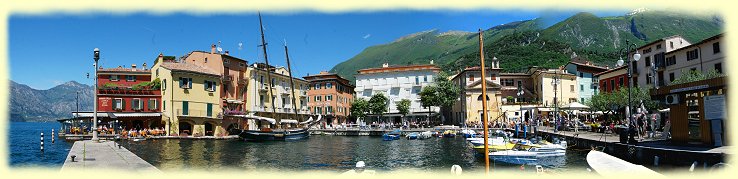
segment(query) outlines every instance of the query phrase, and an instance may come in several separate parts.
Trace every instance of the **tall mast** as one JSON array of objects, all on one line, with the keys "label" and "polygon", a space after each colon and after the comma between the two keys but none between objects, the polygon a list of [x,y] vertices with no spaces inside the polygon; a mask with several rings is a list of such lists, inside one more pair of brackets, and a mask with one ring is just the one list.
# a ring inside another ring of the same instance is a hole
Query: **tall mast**
[{"label": "tall mast", "polygon": [[[273,97],[272,84],[270,75],[271,71],[267,55],[267,51],[266,47],[267,43],[265,41],[265,36],[264,38],[262,19],[259,11],[258,15],[260,24],[261,40],[262,44],[261,45],[263,52],[266,65],[267,83],[268,83],[269,99],[267,100],[271,100],[271,101],[272,112],[271,117],[276,120],[277,125],[280,120],[275,118],[276,111],[275,108],[275,102]],[[279,128],[281,126],[275,125]]]},{"label": "tall mast", "polygon": [[482,94],[483,116],[482,115],[483,121],[483,127],[484,131],[483,134],[484,142],[485,174],[489,174],[489,157],[488,134],[488,124],[487,101],[487,93],[486,76],[485,72],[486,72],[484,56],[483,43],[483,34],[480,28],[479,30],[479,43],[481,67],[481,76]]},{"label": "tall mast", "polygon": [[292,76],[292,72],[289,57],[288,52],[288,48],[286,42],[286,40],[284,45],[285,51],[285,55],[287,63],[289,75],[292,98],[292,102],[293,110],[295,114],[295,120],[298,120],[299,122],[299,117],[298,112],[296,109],[296,100],[295,95],[298,95],[295,93],[294,82]]}]

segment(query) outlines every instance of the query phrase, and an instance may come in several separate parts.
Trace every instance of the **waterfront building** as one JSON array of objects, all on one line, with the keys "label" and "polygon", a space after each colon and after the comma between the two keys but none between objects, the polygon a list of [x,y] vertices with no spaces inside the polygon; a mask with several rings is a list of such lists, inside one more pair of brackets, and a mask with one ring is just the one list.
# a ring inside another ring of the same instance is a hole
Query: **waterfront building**
[{"label": "waterfront building", "polygon": [[[725,60],[723,34],[721,33],[691,45],[666,53],[664,65],[656,70],[660,73],[668,74],[668,77],[658,89],[651,90],[652,99],[660,101],[667,106],[668,110],[660,110],[664,120],[670,122],[671,142],[717,146],[729,145],[726,133],[729,130],[725,124],[727,105],[727,78],[724,67]],[[695,71],[703,74],[713,69],[724,76],[715,78],[676,84],[672,82],[688,71]]]},{"label": "waterfront building", "polygon": [[221,99],[221,106],[224,107],[223,111],[228,115],[232,113],[240,113],[231,111],[245,111],[243,104],[246,102],[247,96],[246,92],[249,79],[248,75],[248,61],[229,55],[228,50],[223,53],[216,51],[217,45],[211,45],[211,52],[199,51],[193,51],[182,57],[181,56],[182,62],[196,64],[219,73],[221,78],[218,82],[220,90],[219,98]]},{"label": "waterfront building", "polygon": [[[577,76],[569,73],[562,67],[558,69],[539,69],[535,67],[534,68],[530,68],[528,73],[530,74],[534,85],[534,89],[533,93],[536,94],[536,98],[540,100],[544,107],[554,107],[554,101],[558,101],[558,108],[572,102],[579,102],[579,94]],[[559,79],[559,83],[555,85],[552,83],[555,78]]]},{"label": "waterfront building", "polygon": [[573,74],[577,76],[578,87],[579,91],[579,102],[583,103],[589,99],[598,92],[598,85],[595,81],[594,74],[602,72],[608,70],[608,68],[595,65],[579,56],[574,53],[569,63],[566,64],[565,68],[567,73]]},{"label": "waterfront building", "polygon": [[659,74],[664,74],[667,80],[659,80],[659,86],[668,86],[672,84],[670,83],[680,77],[682,73],[688,70],[702,73],[706,73],[713,69],[719,73],[724,74],[725,58],[724,47],[721,48],[724,43],[722,43],[723,34],[722,33],[703,40],[694,44],[674,50],[665,54],[665,61],[663,67],[658,69]]},{"label": "waterfront building", "polygon": [[626,65],[624,65],[602,72],[598,73],[594,75],[594,82],[599,85],[599,92],[604,93],[608,93],[616,91],[623,87],[627,88],[629,83],[627,75],[628,69]]},{"label": "waterfront building", "polygon": [[[423,108],[421,103],[419,94],[422,88],[434,83],[434,78],[442,70],[431,62],[430,64],[425,64],[401,66],[390,66],[385,62],[382,67],[362,69],[357,71],[356,78],[356,86],[354,90],[356,93],[356,98],[361,98],[368,101],[374,94],[382,93],[389,99],[388,112],[382,116],[396,123],[401,121],[399,112],[396,108],[396,104],[403,99],[411,100],[410,113],[406,115],[412,120],[419,120],[433,114],[440,112],[438,107]],[[376,115],[367,115],[371,117]]]},{"label": "waterfront building", "polygon": [[[641,46],[635,49],[641,54],[640,60],[636,62],[632,62],[633,68],[632,66],[633,72],[632,76],[633,78],[633,84],[642,87],[655,85],[661,83],[665,80],[663,71],[654,72],[653,67],[662,67],[665,63],[665,54],[678,49],[691,45],[692,44],[679,35],[674,35],[668,37],[662,38]],[[632,58],[634,53],[629,53],[628,57]],[[627,62],[629,60],[622,59]],[[657,77],[655,81],[653,77]]]},{"label": "waterfront building", "polygon": [[[105,68],[99,67],[97,79],[99,86],[98,91],[98,115],[99,125],[106,126],[110,129],[143,129],[148,128],[150,129],[164,127],[161,118],[160,108],[161,94],[159,90],[159,79],[152,80],[150,71],[145,62],[140,69],[135,63],[129,68],[119,66],[116,68]],[[74,118],[85,118],[90,119],[94,116],[92,112],[73,112]]]},{"label": "waterfront building", "polygon": [[324,118],[326,123],[335,125],[338,124],[346,123],[349,115],[351,104],[353,102],[354,86],[347,80],[339,76],[339,75],[323,71],[318,74],[302,77],[309,82],[306,101],[311,114],[317,115],[320,114],[325,116]]},{"label": "waterfront building", "polygon": [[[247,76],[249,80],[247,90],[246,110],[253,115],[275,119],[276,123],[280,123],[284,119],[303,121],[307,120],[310,116],[307,103],[308,82],[302,79],[291,77],[294,84],[294,90],[291,89],[289,72],[286,68],[270,66],[267,68],[266,64],[260,63],[256,63],[249,66],[247,70]],[[253,120],[249,120],[248,129],[255,130],[259,128]],[[272,91],[270,94],[268,84],[271,84]],[[267,70],[270,74],[271,80],[267,78]],[[295,98],[294,107],[292,101],[293,97]],[[271,107],[274,102],[274,108]],[[275,127],[281,127],[280,124]]]},{"label": "waterfront building", "polygon": [[227,134],[224,128],[222,119],[219,115],[221,111],[220,88],[217,87],[221,77],[220,73],[197,64],[189,62],[183,60],[175,61],[174,57],[164,57],[161,53],[156,60],[151,70],[151,75],[161,80],[162,108],[162,115],[161,120],[166,126],[166,130],[170,135],[215,136],[222,136]]},{"label": "waterfront building", "polygon": [[[500,107],[502,104],[502,87],[500,84],[500,73],[501,69],[497,66],[498,62],[493,62],[491,66],[486,68],[484,79],[481,75],[481,67],[468,67],[452,77],[451,81],[461,88],[458,100],[451,108],[452,124],[462,126],[465,124],[469,125],[476,124],[482,124],[483,114],[483,108],[482,101],[485,97],[487,100],[487,107],[488,121],[494,121],[501,118]],[[486,80],[487,96],[482,96],[482,80]]]}]

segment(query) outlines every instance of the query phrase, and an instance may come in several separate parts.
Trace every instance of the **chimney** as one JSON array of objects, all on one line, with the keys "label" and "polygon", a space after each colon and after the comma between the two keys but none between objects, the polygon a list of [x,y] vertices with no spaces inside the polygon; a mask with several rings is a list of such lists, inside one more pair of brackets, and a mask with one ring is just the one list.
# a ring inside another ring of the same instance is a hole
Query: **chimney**
[{"label": "chimney", "polygon": [[322,71],[318,74],[328,74],[328,72],[326,71]]},{"label": "chimney", "polygon": [[604,66],[607,68],[605,69],[610,69],[609,66],[609,65]]},{"label": "chimney", "polygon": [[229,51],[225,51],[225,55],[229,55]]},{"label": "chimney", "polygon": [[387,63],[383,63],[382,67],[384,68],[389,67],[389,64]]},{"label": "chimney", "polygon": [[434,64],[434,60],[430,60],[430,64]]},{"label": "chimney", "polygon": [[143,70],[147,70],[147,64],[145,62],[142,64]]},{"label": "chimney", "polygon": [[136,71],[136,66],[137,68],[136,64],[132,64],[131,67],[133,71]]},{"label": "chimney", "polygon": [[213,44],[211,46],[211,52],[209,53],[214,54],[216,53],[216,46],[217,45]]},{"label": "chimney", "polygon": [[164,61],[163,55],[161,52],[158,57],[158,60],[156,61],[164,62],[163,59]]}]

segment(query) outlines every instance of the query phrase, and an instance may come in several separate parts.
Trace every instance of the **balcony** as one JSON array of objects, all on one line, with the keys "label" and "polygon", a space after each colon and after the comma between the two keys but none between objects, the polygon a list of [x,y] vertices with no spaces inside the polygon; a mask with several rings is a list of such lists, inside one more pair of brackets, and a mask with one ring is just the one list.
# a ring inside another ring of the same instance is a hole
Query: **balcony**
[{"label": "balcony", "polygon": [[134,89],[131,87],[114,87],[112,88],[102,88],[98,89],[98,94],[103,94],[103,95],[107,94],[122,95],[161,95],[161,91],[158,89],[154,89],[146,87],[142,87],[141,89]]},{"label": "balcony", "polygon": [[307,97],[307,91],[306,90],[302,90],[299,92],[300,96],[301,97]]},{"label": "balcony", "polygon": [[265,92],[269,90],[269,87],[266,85],[261,85],[259,89],[261,92]]},{"label": "balcony", "polygon": [[290,95],[291,93],[290,88],[288,87],[286,87],[281,90],[280,91],[281,94]]},{"label": "balcony", "polygon": [[214,118],[216,117],[214,113],[212,111],[210,115],[207,114],[207,111],[203,110],[192,110],[192,109],[185,111],[182,109],[177,109],[177,116],[196,117]]},{"label": "balcony", "polygon": [[229,75],[225,75],[221,77],[221,80],[224,82],[229,82],[233,80],[233,77]]},{"label": "balcony", "polygon": [[253,106],[251,111],[258,112],[264,112],[266,108],[263,106]]},{"label": "balcony", "polygon": [[249,79],[247,78],[241,78],[240,80],[239,78],[237,83],[241,85],[247,85],[249,81]]}]

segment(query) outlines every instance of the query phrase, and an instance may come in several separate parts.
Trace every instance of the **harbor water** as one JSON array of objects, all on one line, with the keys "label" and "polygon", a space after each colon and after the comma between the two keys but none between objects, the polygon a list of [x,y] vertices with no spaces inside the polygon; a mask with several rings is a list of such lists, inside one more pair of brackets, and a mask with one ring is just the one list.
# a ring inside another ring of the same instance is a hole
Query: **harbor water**
[{"label": "harbor water", "polygon": [[[423,140],[407,140],[403,138],[393,141],[382,141],[382,137],[362,136],[331,136],[313,135],[308,139],[295,141],[253,142],[246,142],[238,140],[199,140],[177,139],[151,139],[143,141],[122,140],[118,142],[138,156],[163,171],[170,171],[194,169],[203,170],[214,170],[231,169],[251,171],[274,170],[309,171],[316,170],[342,172],[352,168],[357,161],[364,161],[369,169],[381,171],[389,171],[406,169],[424,171],[449,171],[452,165],[460,165],[464,171],[484,171],[484,158],[476,154],[462,137],[450,138],[434,138]],[[10,167],[38,166],[60,169],[72,145],[72,141],[56,138],[55,142],[51,143],[51,129],[59,130],[59,123],[10,122]],[[560,166],[546,166],[551,172],[561,173],[571,171],[582,172],[586,171],[586,150],[569,150]],[[498,171],[503,170],[518,171],[522,169],[535,173],[535,166],[531,165],[524,166],[490,162],[492,169]],[[40,134],[43,130],[45,151],[40,151]]]}]

